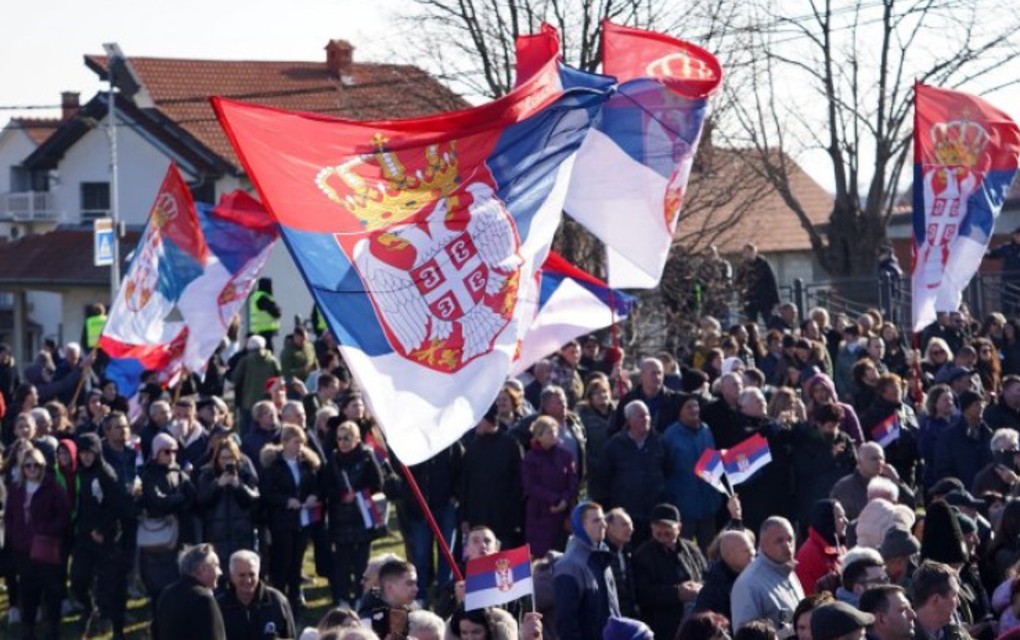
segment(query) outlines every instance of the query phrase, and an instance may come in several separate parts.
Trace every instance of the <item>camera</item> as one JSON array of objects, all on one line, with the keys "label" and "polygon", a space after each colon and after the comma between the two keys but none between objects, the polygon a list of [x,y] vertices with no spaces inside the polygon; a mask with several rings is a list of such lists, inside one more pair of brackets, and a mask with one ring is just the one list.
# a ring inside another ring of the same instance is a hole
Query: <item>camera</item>
[{"label": "camera", "polygon": [[228,463],[225,467],[225,472],[232,475],[237,475],[237,467],[236,463]]}]

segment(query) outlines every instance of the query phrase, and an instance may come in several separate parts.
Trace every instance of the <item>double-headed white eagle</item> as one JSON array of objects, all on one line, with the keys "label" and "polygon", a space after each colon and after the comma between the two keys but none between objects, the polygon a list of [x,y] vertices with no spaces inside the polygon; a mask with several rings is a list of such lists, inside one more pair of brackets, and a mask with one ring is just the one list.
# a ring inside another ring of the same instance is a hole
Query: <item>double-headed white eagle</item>
[{"label": "double-headed white eagle", "polygon": [[[455,323],[460,323],[464,342],[460,362],[466,362],[475,356],[489,350],[494,336],[508,323],[507,319],[481,302],[475,304],[458,319],[445,320],[436,316],[416,285],[412,271],[435,256],[441,261],[448,260],[442,249],[465,232],[447,227],[447,199],[438,202],[426,221],[427,230],[416,223],[403,224],[388,230],[387,234],[412,245],[416,251],[415,263],[409,271],[384,262],[372,254],[368,240],[363,240],[355,247],[355,258],[370,295],[406,354],[421,348],[433,339],[446,340],[452,335]],[[466,230],[477,250],[479,259],[487,266],[486,295],[493,295],[501,289],[508,276],[519,269],[522,260],[518,253],[519,244],[511,218],[489,185],[474,181],[465,187],[472,198]]]}]

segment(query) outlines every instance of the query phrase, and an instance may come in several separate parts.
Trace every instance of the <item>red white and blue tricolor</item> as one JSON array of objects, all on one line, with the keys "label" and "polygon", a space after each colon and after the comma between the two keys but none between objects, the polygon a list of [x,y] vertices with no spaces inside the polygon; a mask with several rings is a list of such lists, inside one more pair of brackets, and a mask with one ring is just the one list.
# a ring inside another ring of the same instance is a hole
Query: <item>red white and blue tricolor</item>
[{"label": "red white and blue tricolor", "polygon": [[771,454],[767,440],[757,433],[730,449],[722,451],[722,456],[726,476],[731,486],[736,486],[748,480],[773,460]]},{"label": "red white and blue tricolor", "polygon": [[240,191],[225,195],[217,206],[194,204],[187,186],[175,165],[171,165],[159,190],[148,221],[100,338],[99,347],[111,358],[104,375],[117,383],[119,393],[130,399],[136,395],[143,371],[156,371],[161,384],[172,385],[183,369],[203,374],[208,360],[222,339],[234,315],[245,302],[277,236],[274,224],[257,201]]},{"label": "red white and blue tricolor", "polygon": [[534,593],[529,546],[524,546],[467,561],[465,575],[465,611],[501,605]]},{"label": "red white and blue tricolor", "polygon": [[900,437],[901,429],[901,424],[897,413],[893,413],[873,427],[870,434],[872,439],[884,448],[888,446]]},{"label": "red white and blue tricolor", "polygon": [[913,327],[916,332],[935,321],[937,312],[957,311],[964,290],[978,269],[993,232],[995,223],[1016,173],[1020,154],[1020,130],[1009,116],[980,98],[961,92],[915,84],[915,100],[913,210],[914,253],[913,284]]},{"label": "red white and blue tricolor", "polygon": [[279,224],[285,242],[340,345],[341,352],[395,453],[406,464],[418,464],[445,448],[478,423],[495,398],[519,354],[540,303],[538,271],[545,260],[564,208],[601,238],[629,267],[619,273],[638,272],[645,286],[660,277],[710,94],[722,77],[718,62],[708,53],[681,41],[605,24],[606,68],[617,63],[619,77],[583,73],[559,64],[559,38],[550,27],[518,41],[518,84],[510,94],[479,107],[412,120],[361,122],[290,112],[213,98],[216,113],[262,199]]},{"label": "red white and blue tricolor", "polygon": [[515,374],[523,371],[542,358],[556,351],[563,345],[573,339],[600,329],[627,318],[636,301],[634,297],[621,291],[610,289],[606,283],[571,264],[552,250],[539,271],[539,297],[538,310],[522,342],[520,354],[514,366]]},{"label": "red white and blue tricolor", "polygon": [[385,510],[380,507],[380,501],[376,500],[371,491],[366,489],[355,494],[356,500],[364,525],[366,529],[378,529],[386,526]]},{"label": "red white and blue tricolor", "polygon": [[694,468],[694,474],[725,495],[729,495],[729,491],[723,481],[725,473],[725,467],[720,452],[714,449],[706,449],[699,458]]}]

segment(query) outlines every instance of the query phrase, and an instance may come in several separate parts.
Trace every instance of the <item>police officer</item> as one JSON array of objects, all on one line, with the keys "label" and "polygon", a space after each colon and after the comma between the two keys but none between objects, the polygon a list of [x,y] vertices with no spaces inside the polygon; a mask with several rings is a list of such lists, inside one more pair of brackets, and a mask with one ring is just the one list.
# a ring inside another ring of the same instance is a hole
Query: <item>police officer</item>
[{"label": "police officer", "polygon": [[281,310],[273,297],[272,282],[270,278],[263,277],[259,279],[256,291],[251,296],[249,300],[249,332],[263,337],[266,341],[266,346],[271,352],[275,352],[273,338],[279,333],[280,325]]}]

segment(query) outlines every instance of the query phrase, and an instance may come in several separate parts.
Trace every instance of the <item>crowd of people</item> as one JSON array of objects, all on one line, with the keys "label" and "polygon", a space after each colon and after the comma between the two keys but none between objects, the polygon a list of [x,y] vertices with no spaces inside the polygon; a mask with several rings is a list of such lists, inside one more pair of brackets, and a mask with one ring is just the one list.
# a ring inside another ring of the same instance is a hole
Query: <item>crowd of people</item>
[{"label": "crowd of people", "polygon": [[[855,318],[815,308],[803,319],[791,304],[775,304],[763,319],[725,326],[709,315],[681,352],[630,357],[592,335],[568,343],[519,378],[507,380],[490,410],[460,441],[409,470],[438,529],[460,563],[527,544],[532,555],[535,595],[504,607],[464,611],[465,588],[439,553],[428,519],[327,332],[295,327],[276,354],[268,345],[277,328],[270,324],[241,342],[229,334],[204,375],[165,390],[144,374],[136,405],[102,377],[102,361],[75,344],[49,345],[20,373],[7,348],[1,346],[3,549],[0,565],[10,603],[9,620],[24,638],[59,637],[62,614],[79,609],[81,635],[124,637],[126,601],[133,590],[148,598],[154,638],[420,638],[701,639],[794,637],[799,640],[870,637],[879,640],[1020,637],[1020,501],[1013,498],[1020,476],[1020,323],[995,313],[980,321],[961,312],[942,315],[919,335],[919,351],[906,343],[902,329],[873,309]],[[694,470],[706,450],[729,450],[753,437],[767,441],[771,463],[732,487],[712,485]],[[334,606],[316,627],[301,629],[308,555]],[[372,557],[373,544],[390,528],[399,529],[405,554]]]}]

